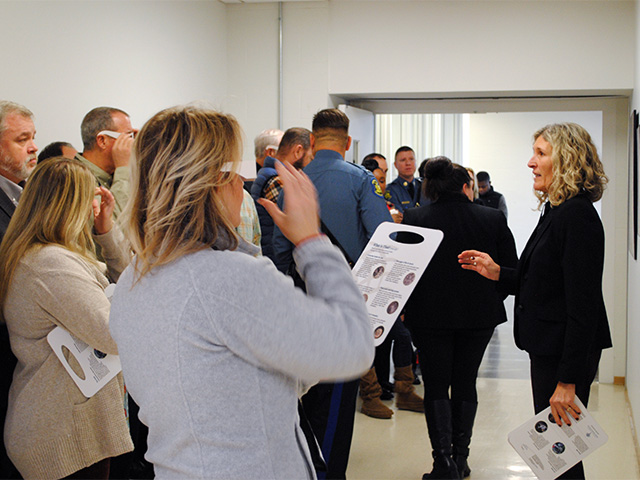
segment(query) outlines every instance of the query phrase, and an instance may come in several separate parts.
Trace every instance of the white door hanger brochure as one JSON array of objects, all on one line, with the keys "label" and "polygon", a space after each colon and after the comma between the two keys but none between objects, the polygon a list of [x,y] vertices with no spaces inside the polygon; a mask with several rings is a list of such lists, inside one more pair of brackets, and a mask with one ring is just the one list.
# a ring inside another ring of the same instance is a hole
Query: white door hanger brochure
[{"label": "white door hanger brochure", "polygon": [[[121,365],[118,355],[106,354],[95,349],[74,336],[64,329],[58,326],[51,331],[47,337],[48,342],[66,370],[84,395],[89,398],[95,394],[121,371]],[[75,358],[82,371],[84,378],[79,377],[74,371],[65,355],[63,347]]]},{"label": "white door hanger brochure", "polygon": [[509,433],[508,441],[540,480],[553,480],[593,452],[608,441],[607,435],[593,417],[586,409],[580,400],[576,397],[576,403],[582,412],[578,421],[571,417],[571,426],[564,424],[560,427],[554,421],[550,406],[516,429]]},{"label": "white door hanger brochure", "polygon": [[[353,269],[354,278],[364,297],[372,327],[375,346],[379,345],[383,342],[436,251],[443,238],[443,233],[438,230],[399,224],[384,221],[375,231]],[[413,243],[400,243],[390,237],[395,233],[409,233]]]}]

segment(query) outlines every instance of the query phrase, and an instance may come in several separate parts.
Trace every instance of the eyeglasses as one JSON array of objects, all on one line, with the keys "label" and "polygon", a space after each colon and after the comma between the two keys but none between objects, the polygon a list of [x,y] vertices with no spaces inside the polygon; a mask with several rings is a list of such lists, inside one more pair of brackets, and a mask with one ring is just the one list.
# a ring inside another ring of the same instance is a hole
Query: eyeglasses
[{"label": "eyeglasses", "polygon": [[130,138],[134,138],[134,133],[132,132],[127,133],[125,132],[117,132],[108,130],[104,130],[100,132],[96,135],[103,135],[108,136],[115,139],[119,138],[119,136],[123,134],[132,137]]},{"label": "eyeglasses", "polygon": [[220,170],[222,172],[234,172],[241,176],[242,178],[247,179],[256,179],[256,170],[255,163],[252,161],[244,162],[246,161],[240,161],[236,168],[238,170],[234,170],[234,162],[227,162],[223,164]]}]

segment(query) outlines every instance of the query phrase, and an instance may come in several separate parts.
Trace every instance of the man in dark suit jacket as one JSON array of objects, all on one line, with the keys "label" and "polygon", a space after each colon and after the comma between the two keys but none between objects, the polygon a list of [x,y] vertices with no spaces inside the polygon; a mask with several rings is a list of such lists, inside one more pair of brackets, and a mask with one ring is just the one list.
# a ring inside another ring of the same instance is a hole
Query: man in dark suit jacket
[{"label": "man in dark suit jacket", "polygon": [[5,233],[12,215],[15,210],[15,206],[9,197],[4,191],[0,190],[0,240]]},{"label": "man in dark suit jacket", "polygon": [[[23,106],[12,102],[0,101],[0,241],[4,235],[14,212],[22,190],[22,185],[37,164],[37,147],[34,142],[35,132],[32,112]],[[6,325],[2,322],[0,330],[0,432],[3,432],[8,400],[8,393],[11,383],[16,360],[11,350]],[[0,478],[20,478],[15,468],[7,456],[3,440],[0,450]]]}]

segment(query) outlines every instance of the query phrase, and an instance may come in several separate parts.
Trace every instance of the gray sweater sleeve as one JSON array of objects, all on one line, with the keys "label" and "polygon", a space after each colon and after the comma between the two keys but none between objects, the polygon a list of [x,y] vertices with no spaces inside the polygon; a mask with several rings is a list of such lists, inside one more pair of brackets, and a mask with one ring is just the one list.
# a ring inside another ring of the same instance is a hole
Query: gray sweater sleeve
[{"label": "gray sweater sleeve", "polygon": [[224,284],[228,291],[199,288],[198,293],[215,332],[214,343],[221,342],[235,354],[260,367],[275,370],[308,383],[324,380],[335,380],[358,377],[371,366],[374,354],[373,337],[363,298],[353,279],[351,271],[339,250],[323,236],[306,242],[293,252],[302,277],[306,280],[308,295],[294,287],[290,278],[277,271],[268,259],[256,259],[237,252],[216,252],[218,256],[232,261],[226,269],[229,273]]}]

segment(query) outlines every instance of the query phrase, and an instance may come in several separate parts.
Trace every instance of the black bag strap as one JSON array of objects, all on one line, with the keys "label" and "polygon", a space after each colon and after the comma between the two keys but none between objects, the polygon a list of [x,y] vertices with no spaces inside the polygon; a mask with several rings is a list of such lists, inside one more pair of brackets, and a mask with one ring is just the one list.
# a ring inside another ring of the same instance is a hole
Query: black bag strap
[{"label": "black bag strap", "polygon": [[302,402],[298,399],[298,410],[300,421],[300,426],[308,445],[314,468],[316,472],[327,472],[327,465],[323,457],[321,450],[311,426],[305,412]]},{"label": "black bag strap", "polygon": [[[337,239],[323,221],[321,219],[321,232],[325,234],[333,244],[339,248],[346,260],[351,269],[355,264]],[[286,273],[289,276],[293,279],[295,286],[300,288],[306,292],[306,287],[304,282],[300,276],[298,272],[296,267],[295,262],[292,261],[289,266]]]},{"label": "black bag strap", "polygon": [[330,240],[333,244],[339,248],[347,261],[347,262],[352,269],[356,262],[353,261],[337,239],[323,221],[321,219],[321,230]]}]

